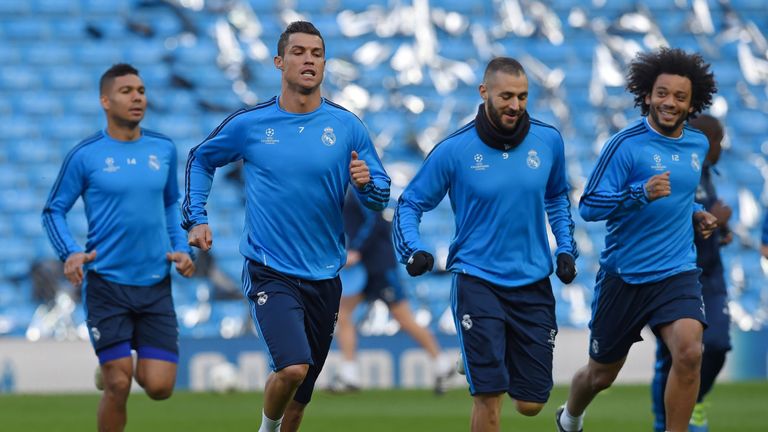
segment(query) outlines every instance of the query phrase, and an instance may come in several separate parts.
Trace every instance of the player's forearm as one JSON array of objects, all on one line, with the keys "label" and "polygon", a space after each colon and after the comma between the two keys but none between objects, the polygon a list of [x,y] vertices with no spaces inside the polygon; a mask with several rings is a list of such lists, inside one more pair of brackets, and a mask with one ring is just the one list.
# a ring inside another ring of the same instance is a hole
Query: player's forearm
[{"label": "player's forearm", "polygon": [[58,257],[62,262],[66,261],[67,257],[73,253],[80,252],[84,250],[74,239],[66,222],[66,215],[57,212],[49,208],[45,208],[42,214],[42,224],[52,246]]},{"label": "player's forearm", "polygon": [[641,208],[650,202],[645,194],[642,183],[636,183],[621,192],[616,193],[602,192],[595,192],[582,196],[579,205],[579,212],[583,219],[587,221],[600,221],[620,217],[630,212]]},{"label": "player's forearm", "polygon": [[375,211],[380,211],[386,208],[389,202],[390,190],[390,182],[388,177],[382,178],[374,178],[361,189],[356,189],[356,192],[364,206]]},{"label": "player's forearm", "polygon": [[562,194],[554,198],[545,200],[545,209],[548,217],[549,223],[556,240],[557,246],[556,254],[563,253],[567,253],[575,257],[579,256],[574,238],[574,231],[575,225],[572,218],[570,210],[570,202],[566,191]]},{"label": "player's forearm", "polygon": [[401,263],[405,264],[408,260],[416,251],[428,249],[420,240],[419,228],[422,212],[411,203],[402,200],[402,197],[395,211],[392,231],[393,241],[398,258]]},{"label": "player's forearm", "polygon": [[205,207],[212,183],[213,179],[213,173],[193,163],[187,169],[187,174],[185,184],[185,193],[181,208],[182,212],[182,227],[187,230],[196,225],[208,223],[207,213]]}]

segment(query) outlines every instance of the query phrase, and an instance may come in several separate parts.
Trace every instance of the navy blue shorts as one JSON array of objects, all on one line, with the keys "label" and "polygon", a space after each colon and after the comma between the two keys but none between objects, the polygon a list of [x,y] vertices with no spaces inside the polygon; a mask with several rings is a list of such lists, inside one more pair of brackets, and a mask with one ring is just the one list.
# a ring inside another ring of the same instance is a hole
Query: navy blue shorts
[{"label": "navy blue shorts", "polygon": [[83,301],[90,338],[101,364],[113,360],[131,355],[131,349],[135,349],[140,358],[152,358],[178,363],[178,339],[179,331],[172,297],[170,276],[155,284],[148,286],[126,285],[105,280],[95,272],[87,271],[83,288]]},{"label": "navy blue shorts", "polygon": [[712,274],[701,274],[700,281],[703,287],[705,310],[708,327],[704,330],[703,339],[705,350],[729,351],[731,349],[730,332],[731,319],[728,307],[728,298],[726,285],[723,272]]},{"label": "navy blue shorts", "polygon": [[625,282],[618,276],[609,274],[601,269],[597,274],[595,291],[592,306],[592,318],[589,325],[591,331],[589,351],[590,357],[597,362],[606,364],[617,362],[626,356],[634,343],[643,340],[640,334],[643,327],[647,325],[657,334],[660,326],[685,318],[696,319],[706,326],[704,307],[698,269],[680,273],[659,281],[640,284],[630,284]]},{"label": "navy blue shorts", "polygon": [[521,401],[543,403],[548,400],[553,385],[552,372],[553,353],[557,328],[555,316],[555,302],[549,278],[528,285],[514,288],[500,286],[472,276],[455,273],[451,294],[452,309],[465,365],[466,376],[472,395],[491,393],[507,393],[513,398]]},{"label": "navy blue shorts", "polygon": [[341,293],[341,283],[338,277],[326,280],[310,281],[292,277],[250,260],[246,259],[243,275],[243,290],[250,303],[250,309],[260,337],[266,344],[271,367],[275,372],[294,364],[306,364],[310,366],[306,377],[294,396],[294,400],[305,405],[310,401],[316,380],[321,371],[329,351],[337,318]]}]

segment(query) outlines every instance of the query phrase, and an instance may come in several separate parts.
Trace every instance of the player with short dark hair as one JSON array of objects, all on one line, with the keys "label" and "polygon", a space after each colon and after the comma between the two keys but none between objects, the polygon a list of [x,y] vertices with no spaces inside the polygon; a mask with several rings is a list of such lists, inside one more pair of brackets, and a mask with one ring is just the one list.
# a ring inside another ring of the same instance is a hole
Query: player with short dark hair
[{"label": "player with short dark hair", "polygon": [[686,432],[698,390],[703,325],[706,325],[694,244],[694,226],[704,239],[709,237],[717,226],[717,219],[693,200],[709,145],[705,136],[699,131],[686,126],[685,122],[710,105],[713,93],[717,91],[713,75],[701,56],[676,49],[662,48],[656,51],[639,54],[629,66],[627,87],[645,116],[624,128],[606,143],[589,178],[580,201],[580,213],[586,221],[607,220],[606,246],[601,255],[593,302],[588,364],[574,374],[568,401],[557,410],[556,423],[559,431],[581,431],[583,412],[597,394],[611,385],[621,369],[632,344],[642,339],[639,333],[647,324],[671,351],[672,362],[665,393],[666,431]]},{"label": "player with short dark hair", "polygon": [[190,151],[186,171],[185,199],[182,206],[184,227],[189,231],[189,244],[205,250],[211,249],[213,241],[205,208],[215,169],[242,159],[246,194],[246,216],[240,251],[244,255],[243,284],[259,334],[266,345],[273,371],[266,383],[261,431],[294,431],[298,429],[330,347],[341,291],[338,273],[345,262],[342,210],[346,189],[351,183],[359,201],[371,209],[381,210],[388,204],[390,183],[364,125],[355,115],[321,96],[325,59],[324,42],[316,28],[309,22],[293,22],[281,36],[273,65],[282,72],[281,94],[251,108],[238,111],[228,117],[199,145]]},{"label": "player with short dark hair", "polygon": [[529,417],[538,414],[548,399],[552,386],[552,361],[556,334],[555,301],[549,278],[553,267],[547,232],[547,219],[557,242],[557,275],[563,283],[570,283],[576,275],[575,260],[578,254],[574,240],[562,137],[555,128],[530,117],[527,110],[528,82],[524,69],[516,59],[500,57],[488,63],[479,91],[483,101],[474,120],[437,144],[400,198],[393,222],[393,239],[400,259],[411,276],[418,276],[432,269],[434,258],[420,238],[419,225],[422,214],[435,208],[448,192],[454,213],[456,229],[449,251],[447,269],[454,273],[451,304],[462,353],[464,369],[473,399],[471,431],[497,431],[500,427],[501,407],[505,393],[515,399],[518,411]]},{"label": "player with short dark hair", "polygon": [[[126,405],[133,376],[152,399],[166,399],[171,395],[175,382],[178,358],[178,328],[171,292],[169,262],[175,262],[178,273],[190,277],[195,268],[180,222],[177,177],[177,155],[174,143],[166,136],[140,127],[146,108],[145,86],[136,69],[126,64],[117,64],[106,71],[100,81],[100,100],[107,117],[107,127],[79,143],[66,157],[42,214],[44,228],[59,258],[65,262],[64,273],[73,285],[80,286],[83,281],[83,298],[91,341],[99,359],[103,392],[98,412],[98,430],[124,430],[127,416]],[[85,204],[88,232],[85,249],[78,245],[67,226],[66,215],[80,196]],[[138,359],[134,368],[131,350],[136,350]]]}]

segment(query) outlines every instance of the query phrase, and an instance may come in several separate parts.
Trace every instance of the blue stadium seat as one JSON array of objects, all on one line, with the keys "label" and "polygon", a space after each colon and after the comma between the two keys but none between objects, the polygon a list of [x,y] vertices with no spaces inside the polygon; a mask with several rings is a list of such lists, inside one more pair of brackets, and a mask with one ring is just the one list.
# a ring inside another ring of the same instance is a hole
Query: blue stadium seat
[{"label": "blue stadium seat", "polygon": [[34,13],[45,16],[54,15],[76,15],[79,11],[79,2],[71,0],[33,0],[31,1],[34,5]]},{"label": "blue stadium seat", "polygon": [[9,44],[2,44],[0,47],[0,64],[9,66],[14,64],[21,63],[22,57],[22,52],[18,47],[12,46]]},{"label": "blue stadium seat", "polygon": [[41,20],[21,19],[19,20],[5,20],[0,27],[5,39],[13,41],[36,41],[47,40],[52,36],[50,26],[48,20]]},{"label": "blue stadium seat", "polygon": [[16,19],[20,16],[25,16],[31,11],[30,2],[14,0],[0,0],[0,16],[7,19],[8,18]]},{"label": "blue stadium seat", "polygon": [[75,47],[75,55],[74,62],[81,65],[91,65],[98,68],[101,74],[110,65],[117,63],[126,61],[126,59],[121,46],[108,42],[98,42],[84,41]]}]

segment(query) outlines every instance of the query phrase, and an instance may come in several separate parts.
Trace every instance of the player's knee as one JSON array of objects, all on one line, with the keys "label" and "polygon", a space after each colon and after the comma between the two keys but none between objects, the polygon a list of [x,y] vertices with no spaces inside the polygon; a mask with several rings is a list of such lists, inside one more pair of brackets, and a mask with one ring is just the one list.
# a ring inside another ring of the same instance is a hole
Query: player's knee
[{"label": "player's knee", "polygon": [[698,374],[702,358],[702,349],[701,344],[689,344],[680,348],[673,356],[673,365],[678,371],[694,373]]},{"label": "player's knee", "polygon": [[516,406],[517,411],[521,414],[525,416],[535,416],[543,409],[544,405],[543,403],[532,402],[520,401],[518,399]]},{"label": "player's knee", "polygon": [[103,379],[105,392],[107,392],[115,396],[122,397],[127,397],[130,391],[132,382],[132,378],[130,375],[115,373],[105,375]]},{"label": "player's knee", "polygon": [[298,386],[303,382],[308,372],[309,365],[305,364],[299,364],[295,365],[291,365],[284,368],[277,372],[276,373],[280,379],[287,381]]},{"label": "player's knee", "polygon": [[164,400],[169,398],[173,393],[173,385],[148,385],[144,387],[145,392],[151,399],[156,400]]},{"label": "player's knee", "polygon": [[590,385],[594,391],[599,392],[604,390],[610,387],[613,383],[616,377],[615,374],[603,371],[592,371],[589,375],[589,381]]}]

